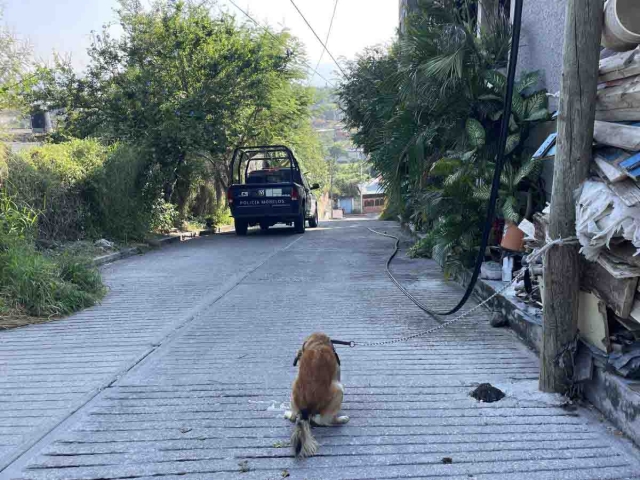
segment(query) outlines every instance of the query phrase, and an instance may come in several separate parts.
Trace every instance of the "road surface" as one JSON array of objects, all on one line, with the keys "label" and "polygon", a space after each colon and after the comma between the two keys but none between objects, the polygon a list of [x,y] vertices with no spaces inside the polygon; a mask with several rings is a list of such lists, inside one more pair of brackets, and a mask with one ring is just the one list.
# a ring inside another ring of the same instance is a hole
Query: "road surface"
[{"label": "road surface", "polygon": [[[103,304],[64,320],[0,333],[0,479],[67,480],[130,479],[192,480],[201,479],[370,479],[415,478],[542,480],[640,479],[639,451],[590,409],[564,407],[562,399],[537,393],[538,360],[510,331],[488,327],[489,312],[483,311],[432,336],[380,348],[339,348],[346,390],[344,412],[352,418],[347,426],[313,430],[321,444],[319,456],[299,462],[292,459],[287,445],[292,426],[282,418],[296,371],[291,365],[296,351],[307,334],[321,330],[340,340],[374,341],[412,334],[438,324],[407,300],[384,274],[384,265],[394,241],[370,233],[366,227],[389,231],[398,229],[394,223],[344,220],[324,223],[300,237],[283,228],[242,237],[219,235],[169,247],[104,267],[104,276],[111,289]],[[454,303],[462,289],[443,281],[441,271],[429,260],[410,260],[401,255],[393,266],[401,280],[424,301],[440,308]],[[475,386],[488,381],[508,394],[496,404],[479,403],[468,395]]]}]

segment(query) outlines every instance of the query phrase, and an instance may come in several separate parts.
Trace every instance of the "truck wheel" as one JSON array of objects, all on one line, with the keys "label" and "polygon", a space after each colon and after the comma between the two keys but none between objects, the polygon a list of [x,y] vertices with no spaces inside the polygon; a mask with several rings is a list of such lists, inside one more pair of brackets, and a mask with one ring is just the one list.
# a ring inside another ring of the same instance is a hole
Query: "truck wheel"
[{"label": "truck wheel", "polygon": [[312,217],[308,220],[309,224],[309,228],[316,228],[318,225],[318,212],[317,207],[314,216]]},{"label": "truck wheel", "polygon": [[246,221],[235,219],[235,222],[234,220],[236,234],[239,236],[243,236],[247,235],[248,225]]},{"label": "truck wheel", "polygon": [[305,227],[306,221],[304,211],[304,206],[303,208],[303,212],[296,219],[294,223],[295,232],[299,234],[304,234],[305,232]]}]

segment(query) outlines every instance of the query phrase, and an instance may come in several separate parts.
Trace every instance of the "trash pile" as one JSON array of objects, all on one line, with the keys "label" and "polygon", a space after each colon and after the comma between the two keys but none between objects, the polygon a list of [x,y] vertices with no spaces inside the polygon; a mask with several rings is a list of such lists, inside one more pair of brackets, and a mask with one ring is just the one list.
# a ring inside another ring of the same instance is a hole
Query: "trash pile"
[{"label": "trash pile", "polygon": [[[576,236],[580,244],[581,276],[580,308],[578,329],[581,341],[588,351],[604,360],[610,370],[625,378],[640,380],[640,97],[640,16],[635,15],[637,4],[630,0],[608,0],[605,6],[606,18],[602,43],[594,132],[593,159],[589,178],[576,193]],[[550,206],[519,224],[494,225],[500,244],[487,252],[493,261],[484,263],[481,273],[482,278],[495,281],[511,282],[515,272],[525,268],[524,278],[515,284],[515,296],[539,315],[543,309],[544,287],[542,258],[535,258],[532,265],[527,264],[528,255],[555,241],[548,234]],[[547,136],[533,156],[542,162],[555,159],[557,132]]]},{"label": "trash pile", "polygon": [[[579,328],[581,341],[597,354],[605,358],[610,369],[625,378],[640,379],[640,184],[640,56],[640,47],[632,45],[633,50],[619,53],[604,50],[600,66],[599,89],[597,99],[593,157],[590,177],[576,194],[576,235],[581,247],[581,282]],[[547,232],[549,218],[548,209],[533,218],[533,238],[526,241],[529,248],[540,247],[551,240]],[[555,157],[556,134],[552,134],[536,154],[543,158]],[[523,230],[531,229],[531,225],[520,225]],[[541,282],[539,276],[534,282]]]}]

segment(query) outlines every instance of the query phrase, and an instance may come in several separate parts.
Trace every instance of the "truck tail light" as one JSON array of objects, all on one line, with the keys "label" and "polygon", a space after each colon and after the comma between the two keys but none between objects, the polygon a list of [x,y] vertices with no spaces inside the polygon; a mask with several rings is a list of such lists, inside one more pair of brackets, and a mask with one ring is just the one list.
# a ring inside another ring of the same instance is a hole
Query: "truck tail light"
[{"label": "truck tail light", "polygon": [[291,200],[296,201],[300,198],[299,197],[298,191],[296,188],[292,188],[291,196]]},{"label": "truck tail light", "polygon": [[227,196],[228,204],[231,205],[233,204],[233,194],[231,188],[229,188],[227,192]]}]

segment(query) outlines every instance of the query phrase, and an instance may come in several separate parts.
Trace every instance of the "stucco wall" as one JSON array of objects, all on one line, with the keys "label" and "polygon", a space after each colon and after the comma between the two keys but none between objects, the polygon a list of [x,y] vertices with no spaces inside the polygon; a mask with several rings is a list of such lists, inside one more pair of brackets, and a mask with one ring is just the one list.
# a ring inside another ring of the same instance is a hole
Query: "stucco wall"
[{"label": "stucco wall", "polygon": [[[542,86],[548,89],[550,93],[559,93],[561,82],[565,10],[566,6],[566,0],[524,0],[520,55],[518,65],[520,71],[542,70]],[[553,110],[557,109],[557,100],[550,97],[550,106]]]}]

